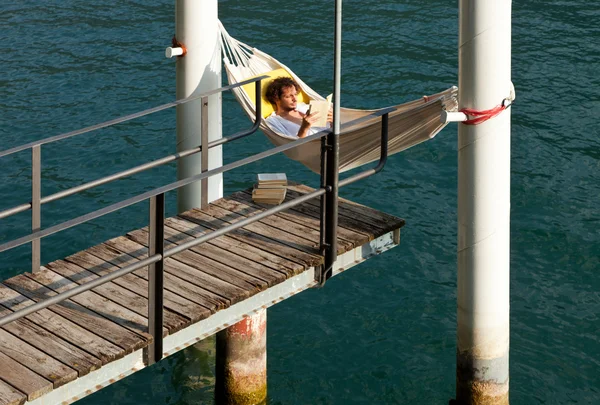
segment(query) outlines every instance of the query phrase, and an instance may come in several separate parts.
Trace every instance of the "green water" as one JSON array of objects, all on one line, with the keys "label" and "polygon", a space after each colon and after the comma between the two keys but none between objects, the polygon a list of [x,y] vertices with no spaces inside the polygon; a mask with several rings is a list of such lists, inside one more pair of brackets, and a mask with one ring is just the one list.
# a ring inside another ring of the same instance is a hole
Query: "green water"
[{"label": "green water", "polygon": [[[600,404],[600,240],[599,236],[600,150],[598,119],[600,115],[600,9],[596,1],[519,1],[513,4],[513,44],[512,75],[518,98],[512,109],[511,308],[511,404]],[[450,125],[436,139],[390,158],[384,171],[371,180],[345,187],[340,195],[407,219],[400,246],[332,280],[323,290],[310,290],[269,309],[268,344],[269,404],[444,404],[454,396],[456,284],[456,126]],[[0,4],[0,150],[103,121],[174,100],[174,62],[163,57],[174,31],[174,1],[22,1]],[[398,103],[457,84],[458,3],[440,1],[345,0],[344,10],[342,105],[368,109]],[[232,35],[277,57],[323,95],[331,93],[333,2],[313,1],[285,5],[271,0],[260,1],[219,1],[221,19]],[[169,154],[174,150],[174,110],[43,147],[43,195],[49,194]],[[175,355],[79,402],[83,404],[211,404],[212,398],[214,350],[210,341]],[[174,164],[43,206],[44,228],[175,180]],[[43,262],[54,260],[145,224],[146,206],[139,205],[43,240]],[[0,210],[29,200],[29,154],[21,153],[0,160]],[[316,185],[317,177],[293,161],[278,156],[226,174],[225,193],[250,186],[257,171],[282,170],[295,180]],[[29,269],[27,247],[0,254],[0,275],[2,280]],[[223,148],[226,163],[271,147],[262,136],[256,135]],[[225,135],[249,126],[236,103],[227,95],[223,103]],[[28,213],[0,221],[0,243],[28,233]],[[174,195],[168,196],[168,211],[174,213]]]}]

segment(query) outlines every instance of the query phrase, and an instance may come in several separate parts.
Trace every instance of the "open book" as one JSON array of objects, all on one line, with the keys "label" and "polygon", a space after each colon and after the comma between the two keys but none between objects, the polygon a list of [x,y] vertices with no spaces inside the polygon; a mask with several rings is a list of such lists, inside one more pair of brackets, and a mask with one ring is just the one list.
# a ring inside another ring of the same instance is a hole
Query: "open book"
[{"label": "open book", "polygon": [[312,125],[315,127],[328,127],[327,120],[328,113],[331,107],[332,93],[327,98],[327,99],[322,101],[320,100],[311,100],[309,110],[311,114],[317,112],[319,113],[317,121]]}]

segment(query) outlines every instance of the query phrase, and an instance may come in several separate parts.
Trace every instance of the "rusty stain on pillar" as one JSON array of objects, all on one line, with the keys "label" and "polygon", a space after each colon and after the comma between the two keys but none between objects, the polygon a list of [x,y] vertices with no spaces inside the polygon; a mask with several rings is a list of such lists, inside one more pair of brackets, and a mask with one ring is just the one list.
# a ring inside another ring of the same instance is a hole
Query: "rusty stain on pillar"
[{"label": "rusty stain on pillar", "polygon": [[260,404],[266,399],[267,389],[266,334],[266,308],[221,331],[217,334],[216,351],[216,376],[215,395],[216,405],[253,405]]}]

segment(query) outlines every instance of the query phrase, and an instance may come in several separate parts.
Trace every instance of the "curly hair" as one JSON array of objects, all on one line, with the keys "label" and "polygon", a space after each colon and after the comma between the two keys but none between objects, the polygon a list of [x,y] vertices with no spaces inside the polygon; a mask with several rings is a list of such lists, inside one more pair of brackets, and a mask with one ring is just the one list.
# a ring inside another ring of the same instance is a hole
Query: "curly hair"
[{"label": "curly hair", "polygon": [[279,100],[283,94],[283,89],[290,87],[295,87],[296,91],[300,91],[299,85],[291,78],[287,77],[278,77],[271,82],[267,87],[266,92],[266,97],[268,101],[274,105],[276,105],[277,100]]}]

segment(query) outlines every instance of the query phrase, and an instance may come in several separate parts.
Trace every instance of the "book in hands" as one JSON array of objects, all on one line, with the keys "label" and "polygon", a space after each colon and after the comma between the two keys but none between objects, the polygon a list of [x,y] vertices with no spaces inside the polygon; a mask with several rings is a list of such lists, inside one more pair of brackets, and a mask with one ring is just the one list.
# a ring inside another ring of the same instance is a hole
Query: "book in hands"
[{"label": "book in hands", "polygon": [[329,95],[326,100],[311,100],[309,110],[311,114],[317,112],[318,114],[317,121],[312,125],[315,127],[328,127],[327,117],[329,111],[331,107],[331,99],[332,95]]}]

